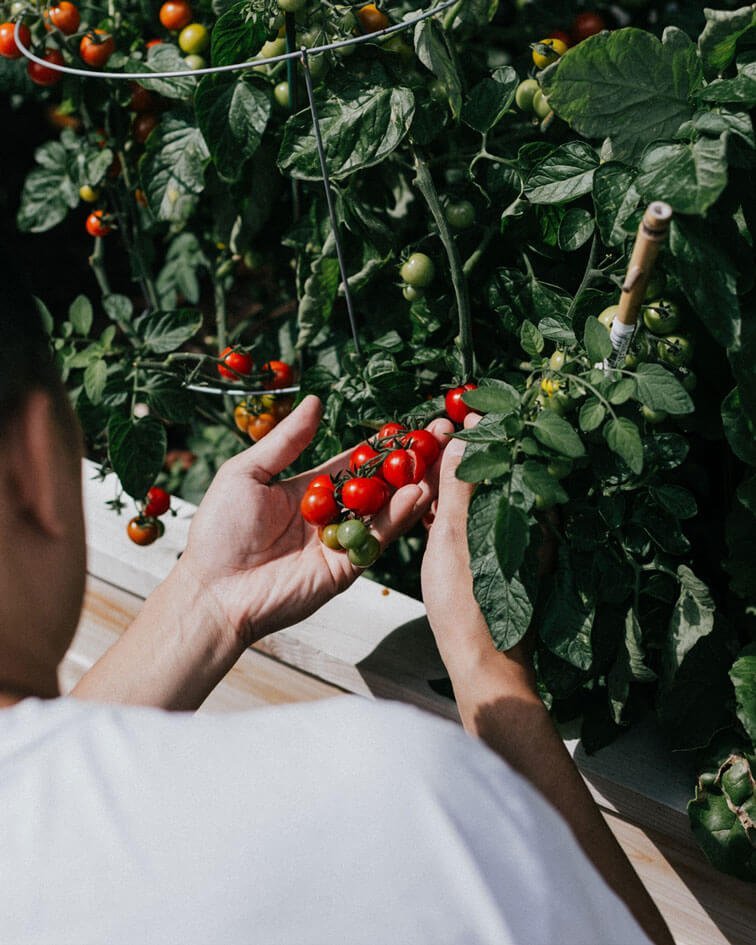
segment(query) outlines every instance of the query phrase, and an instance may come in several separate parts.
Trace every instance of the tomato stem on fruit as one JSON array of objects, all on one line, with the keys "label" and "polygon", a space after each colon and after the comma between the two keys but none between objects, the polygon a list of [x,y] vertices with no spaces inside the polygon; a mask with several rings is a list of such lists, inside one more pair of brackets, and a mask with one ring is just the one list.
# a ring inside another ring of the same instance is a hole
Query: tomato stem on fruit
[{"label": "tomato stem on fruit", "polygon": [[474,375],[474,357],[469,292],[458,247],[450,231],[427,163],[420,155],[417,150],[413,149],[415,168],[415,182],[424,198],[439,230],[439,234],[447,255],[457,304],[459,323],[459,347],[462,358],[463,372],[467,378]]}]

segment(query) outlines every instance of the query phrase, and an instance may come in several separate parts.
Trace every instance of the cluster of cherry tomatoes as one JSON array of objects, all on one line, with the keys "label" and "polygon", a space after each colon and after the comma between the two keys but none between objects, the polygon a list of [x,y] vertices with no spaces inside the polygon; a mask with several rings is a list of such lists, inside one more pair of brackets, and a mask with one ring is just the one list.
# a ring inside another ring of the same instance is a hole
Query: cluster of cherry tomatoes
[{"label": "cluster of cherry tomatoes", "polygon": [[440,447],[434,435],[426,430],[411,430],[399,422],[390,422],[383,425],[374,437],[358,445],[351,453],[348,469],[333,478],[326,474],[317,475],[309,484],[300,504],[301,515],[308,523],[319,528],[320,539],[327,548],[346,552],[351,563],[358,567],[370,567],[380,555],[380,544],[365,522],[380,512],[388,502],[393,491],[407,485],[419,483],[439,457]]},{"label": "cluster of cherry tomatoes", "polygon": [[160,517],[170,512],[170,496],[168,492],[160,487],[154,486],[149,489],[140,514],[131,519],[127,526],[127,534],[131,541],[140,546],[148,546],[164,534],[165,527]]},{"label": "cluster of cherry tomatoes", "polygon": [[[272,360],[265,363],[259,371],[263,376],[262,386],[271,393],[247,398],[238,403],[234,411],[234,420],[239,431],[248,435],[253,442],[259,441],[291,412],[294,399],[292,396],[273,393],[293,386],[295,374],[292,366],[280,360]],[[221,354],[217,369],[220,376],[229,381],[236,382],[249,375],[256,369],[250,352],[234,347],[226,347]]]}]

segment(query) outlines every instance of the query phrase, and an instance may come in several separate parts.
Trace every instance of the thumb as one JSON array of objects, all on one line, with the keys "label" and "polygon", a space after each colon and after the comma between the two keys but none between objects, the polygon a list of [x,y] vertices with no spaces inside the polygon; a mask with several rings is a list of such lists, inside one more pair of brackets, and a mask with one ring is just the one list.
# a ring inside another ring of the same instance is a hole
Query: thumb
[{"label": "thumb", "polygon": [[267,482],[294,462],[309,444],[315,435],[322,412],[322,406],[317,396],[307,395],[294,411],[278,424],[264,438],[237,457],[241,469],[248,475],[263,483]]},{"label": "thumb", "polygon": [[[452,439],[444,451],[439,477],[437,510],[435,517],[436,522],[445,520],[448,525],[465,521],[467,511],[475,486],[474,484],[465,482],[455,476],[464,453],[466,442],[458,439]],[[478,414],[470,414],[465,420],[465,429],[473,428],[481,418]]]}]

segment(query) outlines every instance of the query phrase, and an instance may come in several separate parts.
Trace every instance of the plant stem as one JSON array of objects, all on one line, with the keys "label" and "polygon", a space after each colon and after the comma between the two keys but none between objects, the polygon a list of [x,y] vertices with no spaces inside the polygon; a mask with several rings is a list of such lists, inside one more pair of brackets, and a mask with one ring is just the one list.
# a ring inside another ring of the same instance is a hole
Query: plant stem
[{"label": "plant stem", "polygon": [[616,420],[617,416],[608,400],[602,396],[600,392],[591,384],[579,376],[574,375],[569,378],[575,382],[581,385],[592,393],[606,408],[614,420]]},{"label": "plant stem", "polygon": [[566,320],[571,324],[572,318],[580,295],[591,283],[596,273],[595,266],[598,244],[597,236],[594,234],[592,241],[588,259],[581,281],[566,314]]},{"label": "plant stem", "polygon": [[157,310],[159,306],[157,291],[155,285],[144,261],[142,250],[142,244],[145,238],[140,224],[139,215],[134,206],[133,191],[125,153],[117,152],[121,164],[124,183],[127,191],[127,213],[131,224],[133,237],[131,249],[131,253],[137,264],[138,270],[138,277],[141,283],[146,298],[152,310]]},{"label": "plant stem", "polygon": [[474,366],[474,355],[472,333],[472,323],[468,287],[458,247],[451,233],[440,203],[427,162],[414,150],[415,181],[428,206],[438,228],[440,237],[446,251],[457,304],[459,323],[459,336],[458,341],[463,363],[463,371],[467,381],[473,376]]},{"label": "plant stem", "polygon": [[215,315],[216,333],[218,346],[221,351],[227,347],[227,305],[226,294],[222,278],[217,268],[213,280]]},{"label": "plant stem", "polygon": [[482,240],[477,249],[468,257],[463,266],[463,272],[465,277],[469,277],[486,251],[492,240],[498,232],[498,225],[487,227]]},{"label": "plant stem", "polygon": [[94,247],[92,255],[89,258],[89,263],[100,289],[103,298],[111,294],[109,283],[105,267],[104,256],[104,239],[101,237],[96,237],[94,241]]},{"label": "plant stem", "polygon": [[443,26],[444,30],[450,30],[459,11],[462,7],[465,1],[466,0],[459,0],[459,2],[449,9],[444,16],[443,21]]}]

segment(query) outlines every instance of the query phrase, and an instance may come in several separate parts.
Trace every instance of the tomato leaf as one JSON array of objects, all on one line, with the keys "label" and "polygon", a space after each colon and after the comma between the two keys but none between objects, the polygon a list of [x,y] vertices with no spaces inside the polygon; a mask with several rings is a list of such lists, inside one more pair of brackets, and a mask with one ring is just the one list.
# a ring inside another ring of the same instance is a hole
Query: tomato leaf
[{"label": "tomato leaf", "polygon": [[86,337],[89,333],[92,327],[93,319],[93,311],[91,303],[87,297],[79,294],[69,307],[68,315],[75,332],[81,336]]},{"label": "tomato leaf", "polygon": [[260,51],[268,36],[269,28],[267,10],[257,11],[248,0],[238,0],[219,17],[212,30],[211,52],[212,64],[216,66],[243,62],[254,58]]},{"label": "tomato leaf", "polygon": [[120,414],[113,414],[108,424],[108,452],[109,458],[125,492],[134,499],[141,500],[155,481],[162,468],[166,450],[166,430],[157,419],[149,416],[135,421]]},{"label": "tomato leaf", "polygon": [[159,311],[146,315],[136,321],[135,326],[141,337],[145,348],[155,353],[162,354],[174,351],[189,340],[198,332],[202,325],[202,313],[195,310],[187,309],[180,309],[172,311]]},{"label": "tomato leaf", "polygon": [[149,50],[146,62],[141,60],[130,60],[126,65],[126,70],[140,73],[159,72],[186,72],[186,77],[180,77],[169,79],[140,78],[139,85],[143,88],[169,99],[182,100],[190,97],[196,85],[196,80],[177,47],[168,43],[162,43]]},{"label": "tomato leaf", "polygon": [[690,397],[676,377],[659,364],[645,363],[639,365],[635,376],[636,386],[635,398],[642,403],[655,410],[662,410],[674,415],[689,414],[693,409],[693,403]]},{"label": "tomato leaf", "polygon": [[547,601],[543,620],[540,627],[540,637],[552,653],[579,669],[589,670],[593,662],[591,635],[595,613],[595,604],[578,588],[569,554],[565,547],[560,546],[558,565],[552,588]]},{"label": "tomato leaf", "polygon": [[[329,173],[335,179],[341,179],[382,161],[398,147],[410,129],[415,107],[414,96],[408,88],[390,86],[383,70],[375,64],[364,80],[356,80],[352,77],[335,80],[327,90],[318,91],[318,113]],[[295,178],[305,180],[321,180],[321,171],[310,111],[304,110],[290,118],[286,124],[278,159],[279,169]]]},{"label": "tomato leaf", "polygon": [[245,163],[258,149],[267,125],[271,110],[271,101],[267,92],[251,84],[243,77],[216,74],[206,76],[198,85],[194,99],[198,123],[220,176],[228,181],[235,181],[241,176]]},{"label": "tomato leaf", "polygon": [[743,35],[756,26],[756,9],[751,5],[735,10],[725,10],[703,9],[706,25],[698,39],[698,50],[706,73],[710,76],[723,72],[733,59],[738,41]]},{"label": "tomato leaf", "polygon": [[609,448],[623,459],[634,473],[640,474],[643,468],[644,457],[642,444],[638,427],[628,418],[621,417],[608,420],[604,430],[604,435]]},{"label": "tomato leaf", "polygon": [[650,489],[651,495],[663,508],[677,519],[689,519],[695,517],[698,512],[697,504],[695,498],[688,490],[681,486],[664,484]]},{"label": "tomato leaf", "polygon": [[599,162],[594,148],[582,141],[572,141],[561,146],[533,168],[526,182],[525,193],[532,204],[559,204],[568,202],[589,192],[592,187],[593,175]]},{"label": "tomato leaf", "polygon": [[463,403],[477,411],[484,413],[492,413],[506,416],[512,413],[518,408],[521,398],[519,392],[510,385],[503,382],[495,384],[488,384],[475,390],[466,391],[463,395]]},{"label": "tomato leaf", "polygon": [[606,414],[605,406],[595,397],[589,397],[581,407],[579,413],[579,428],[585,432],[590,432],[598,428],[602,423]]},{"label": "tomato leaf", "polygon": [[580,438],[572,426],[567,421],[548,410],[544,410],[538,415],[533,428],[534,435],[542,444],[562,455],[572,458],[576,458],[585,455],[585,448]]},{"label": "tomato leaf", "polygon": [[510,504],[507,494],[503,494],[500,499],[496,516],[494,542],[498,563],[505,580],[509,581],[513,579],[523,561],[530,537],[528,516],[522,509]]},{"label": "tomato leaf", "polygon": [[90,363],[84,371],[83,380],[84,389],[91,404],[97,406],[101,402],[107,378],[107,365],[105,361],[99,358]]},{"label": "tomato leaf", "polygon": [[568,502],[568,495],[557,479],[549,473],[545,466],[534,460],[527,460],[522,464],[523,480],[533,493],[539,495],[545,502],[549,506],[556,503],[561,504]]},{"label": "tomato leaf", "polygon": [[612,157],[617,160],[631,160],[642,152],[649,141],[672,138],[680,125],[692,116],[691,95],[702,83],[701,69],[693,44],[663,43],[651,34],[636,28],[626,28],[593,35],[571,49],[555,64],[541,74],[541,83],[550,105],[573,129],[589,138],[610,138]]},{"label": "tomato leaf", "polygon": [[607,677],[607,686],[613,718],[616,724],[621,724],[623,711],[629,695],[631,682],[650,682],[656,679],[656,674],[645,664],[646,656],[643,645],[641,628],[635,610],[628,608],[625,619],[624,636],[615,661]]},{"label": "tomato leaf", "polygon": [[209,160],[209,152],[204,138],[200,130],[191,124],[183,113],[172,112],[165,115],[157,127],[148,138],[146,150],[139,163],[140,179],[152,211],[158,219],[168,221],[183,221],[191,212],[195,203],[195,199],[203,190],[205,168]]},{"label": "tomato leaf", "polygon": [[599,322],[597,318],[591,316],[586,319],[584,330],[584,347],[589,358],[592,363],[601,363],[612,354],[612,346],[609,333],[603,325]]},{"label": "tomato leaf", "polygon": [[469,452],[472,446],[468,446],[464,457],[457,468],[456,477],[462,481],[475,483],[495,479],[507,473],[511,467],[511,453],[507,446],[501,443],[493,443],[481,449],[477,444],[473,444],[474,452]]},{"label": "tomato leaf", "polygon": [[592,189],[597,224],[603,242],[608,246],[621,246],[631,231],[624,226],[631,218],[640,201],[640,196],[634,184],[636,171],[618,162],[607,162],[595,170]]},{"label": "tomato leaf", "polygon": [[743,648],[730,670],[729,675],[735,690],[738,717],[752,742],[756,745],[756,643],[752,643]]},{"label": "tomato leaf", "polygon": [[569,208],[562,218],[558,230],[558,244],[561,249],[568,252],[576,251],[592,237],[595,227],[594,217],[586,210],[581,208]]},{"label": "tomato leaf", "polygon": [[453,56],[446,33],[434,19],[430,18],[417,23],[414,32],[415,53],[422,64],[442,82],[446,91],[451,112],[455,119],[459,117],[462,107],[462,90],[458,71],[453,60]]},{"label": "tomato leaf", "polygon": [[504,651],[518,643],[526,633],[533,613],[533,607],[525,587],[516,576],[506,581],[501,570],[495,548],[496,523],[501,495],[501,487],[478,487],[471,501],[467,527],[474,595],[482,611],[496,648]]},{"label": "tomato leaf", "polygon": [[663,200],[669,203],[676,212],[687,214],[704,214],[717,200],[727,184],[727,135],[716,138],[702,137],[692,143],[663,143],[650,147],[643,156],[635,186],[644,200]]},{"label": "tomato leaf", "polygon": [[752,466],[756,466],[756,430],[742,409],[739,389],[735,387],[724,399],[721,406],[721,413],[725,434],[730,447],[738,458]]},{"label": "tomato leaf", "polygon": [[492,130],[511,107],[520,78],[512,67],[508,66],[494,72],[491,78],[484,78],[471,90],[465,101],[462,113],[462,120],[469,126],[483,134]]}]

